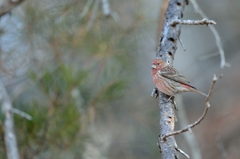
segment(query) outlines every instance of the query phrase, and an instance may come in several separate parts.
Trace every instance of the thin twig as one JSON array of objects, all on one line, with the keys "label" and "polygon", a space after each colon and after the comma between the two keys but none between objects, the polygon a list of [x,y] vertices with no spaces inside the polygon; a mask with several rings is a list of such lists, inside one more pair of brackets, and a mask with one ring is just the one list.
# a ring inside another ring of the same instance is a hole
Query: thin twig
[{"label": "thin twig", "polygon": [[29,120],[32,120],[32,117],[28,114],[18,109],[14,108],[13,107],[11,111],[14,113],[19,115],[20,116],[25,118]]},{"label": "thin twig", "polygon": [[220,54],[217,52],[215,52],[210,54],[204,55],[198,58],[200,60],[205,60],[216,56]]},{"label": "thin twig", "polygon": [[204,19],[200,20],[175,20],[170,24],[174,26],[178,24],[189,25],[208,25],[206,26],[216,24],[216,22],[212,20]]},{"label": "thin twig", "polygon": [[[225,58],[225,54],[223,49],[221,40],[219,35],[215,27],[211,25],[209,27],[210,29],[214,35],[216,42],[216,44],[218,48],[221,60],[220,67],[223,68],[226,66],[227,68],[229,65],[230,64],[226,63]],[[195,10],[195,12],[199,13],[200,14],[202,18],[208,19],[206,15],[204,13],[199,7],[197,2],[195,1],[197,0],[190,0]]]},{"label": "thin twig", "polygon": [[[157,145],[159,149],[159,152],[162,153],[161,146],[159,142],[157,142]],[[160,135],[159,134],[159,136],[160,136]]]},{"label": "thin twig", "polygon": [[193,133],[191,128],[192,127],[188,126],[188,130],[191,135]]},{"label": "thin twig", "polygon": [[12,105],[10,101],[10,99],[4,86],[2,82],[0,80],[0,99],[2,102],[2,111],[5,116],[4,121],[4,136],[6,149],[7,157],[9,159],[19,159],[19,155],[17,145],[16,136],[14,130],[14,122],[12,112]]},{"label": "thin twig", "polygon": [[94,23],[97,16],[99,5],[99,0],[95,0],[94,7],[93,5],[92,13],[87,25],[87,31],[89,31],[92,27]]},{"label": "thin twig", "polygon": [[84,7],[84,8],[80,15],[80,18],[83,18],[87,13],[89,9],[91,4],[93,1],[94,0],[88,0],[85,6]]},{"label": "thin twig", "polygon": [[109,17],[111,15],[111,11],[109,1],[107,0],[101,0],[102,2],[102,8],[104,16]]},{"label": "thin twig", "polygon": [[217,79],[216,75],[214,75],[212,85],[210,89],[207,97],[205,102],[206,106],[206,107],[201,117],[196,121],[192,124],[191,124],[184,128],[180,130],[169,133],[162,136],[161,139],[163,141],[165,141],[167,137],[180,134],[184,132],[189,131],[189,128],[192,128],[199,124],[205,117],[210,107],[209,100],[211,96],[214,86],[217,80],[219,80],[222,76],[221,74]]},{"label": "thin twig", "polygon": [[175,149],[180,153],[185,156],[185,157],[190,158],[190,156],[182,150],[177,147]]},{"label": "thin twig", "polygon": [[[200,60],[205,60],[219,55],[219,52],[214,52],[216,53],[207,54],[209,55],[204,55],[198,58]],[[226,68],[227,67],[231,67],[231,64],[229,63],[225,63]]]},{"label": "thin twig", "polygon": [[180,37],[179,39],[180,45],[181,45],[184,51],[186,51],[186,48],[181,39]]}]

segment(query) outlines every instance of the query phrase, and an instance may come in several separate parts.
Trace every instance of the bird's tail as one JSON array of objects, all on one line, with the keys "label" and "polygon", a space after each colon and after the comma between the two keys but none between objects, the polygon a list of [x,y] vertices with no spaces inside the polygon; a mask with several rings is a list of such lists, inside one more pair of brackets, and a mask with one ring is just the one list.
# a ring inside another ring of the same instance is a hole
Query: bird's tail
[{"label": "bird's tail", "polygon": [[200,91],[194,87],[193,89],[192,87],[192,91],[195,92],[196,92],[206,97],[208,96],[208,95]]}]

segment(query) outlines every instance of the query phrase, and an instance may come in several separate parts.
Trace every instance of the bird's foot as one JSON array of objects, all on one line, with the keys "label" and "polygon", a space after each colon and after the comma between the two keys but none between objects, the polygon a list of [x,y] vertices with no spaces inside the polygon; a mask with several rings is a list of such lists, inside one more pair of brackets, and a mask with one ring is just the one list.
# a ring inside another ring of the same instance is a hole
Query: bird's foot
[{"label": "bird's foot", "polygon": [[159,92],[157,88],[154,88],[151,94],[152,97],[154,98],[158,98],[159,96]]},{"label": "bird's foot", "polygon": [[177,106],[175,99],[175,97],[174,96],[170,96],[168,99],[169,102],[171,98],[173,101],[173,108],[178,111]]}]

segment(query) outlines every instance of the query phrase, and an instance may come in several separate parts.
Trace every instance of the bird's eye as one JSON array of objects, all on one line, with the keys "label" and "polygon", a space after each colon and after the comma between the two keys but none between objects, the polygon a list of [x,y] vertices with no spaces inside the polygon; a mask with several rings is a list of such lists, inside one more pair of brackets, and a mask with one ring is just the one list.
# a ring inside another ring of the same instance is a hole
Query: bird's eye
[{"label": "bird's eye", "polygon": [[161,63],[157,63],[158,67],[160,64]]}]

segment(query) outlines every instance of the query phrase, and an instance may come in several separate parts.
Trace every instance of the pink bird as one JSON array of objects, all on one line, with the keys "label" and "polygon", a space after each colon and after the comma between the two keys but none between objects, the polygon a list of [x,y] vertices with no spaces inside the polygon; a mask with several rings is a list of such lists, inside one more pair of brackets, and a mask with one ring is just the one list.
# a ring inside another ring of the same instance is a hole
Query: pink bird
[{"label": "pink bird", "polygon": [[152,68],[152,75],[153,81],[158,89],[162,92],[172,97],[173,96],[176,94],[178,94],[184,92],[196,92],[201,94],[205,96],[207,96],[206,94],[198,90],[194,87],[190,85],[190,83],[183,75],[179,74],[179,73],[175,68],[164,61],[160,59],[157,59],[153,60],[151,68]]}]

